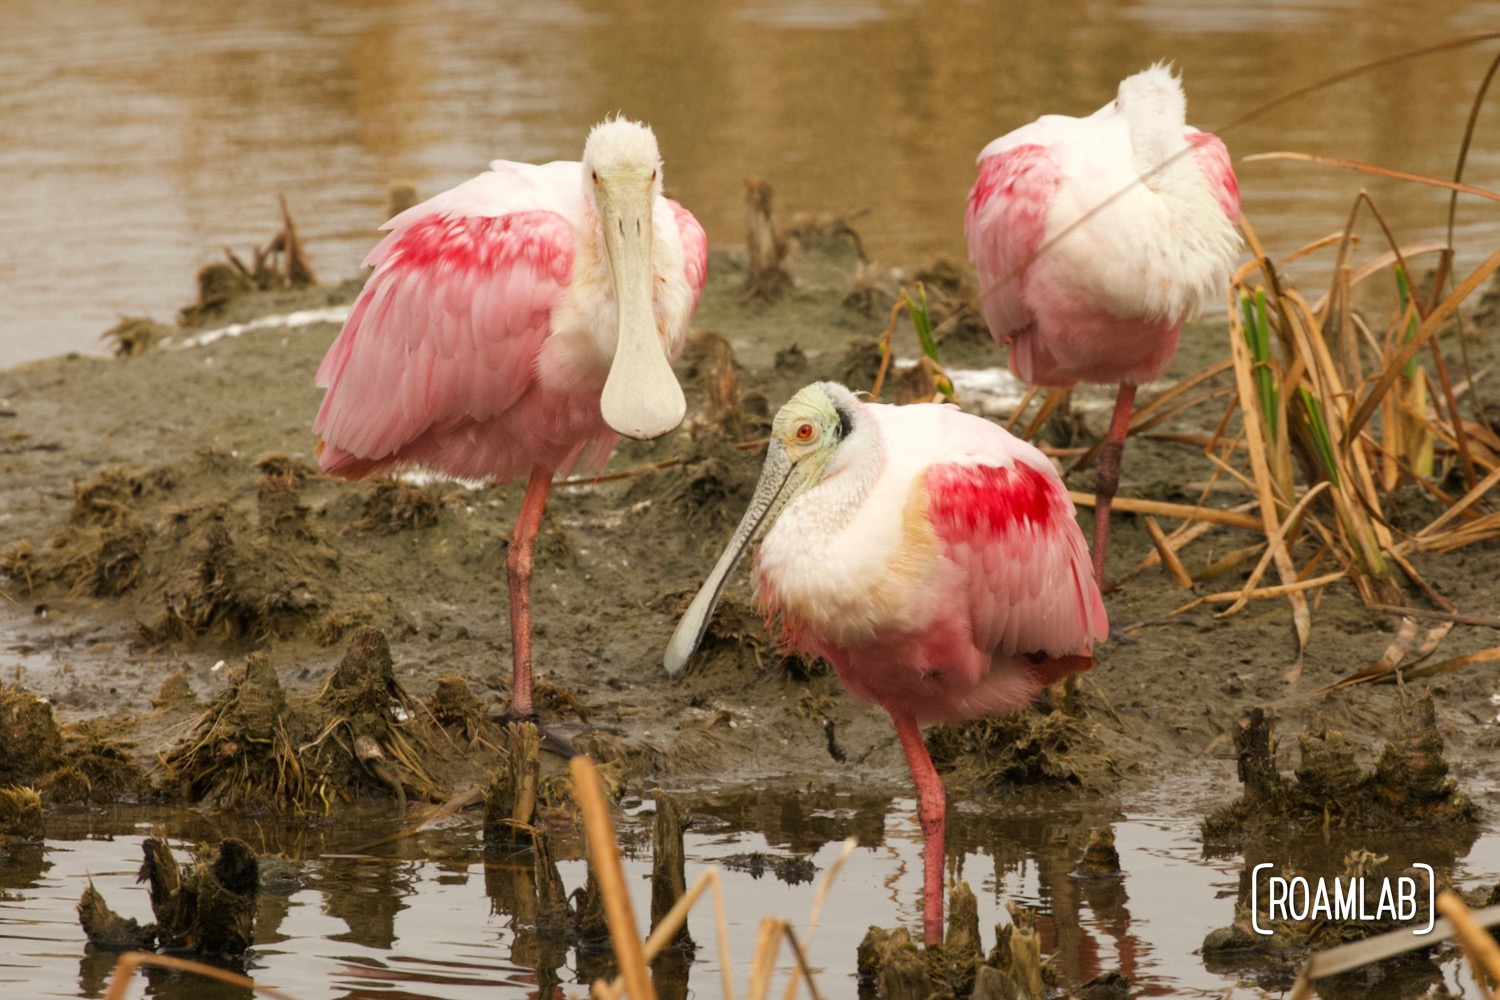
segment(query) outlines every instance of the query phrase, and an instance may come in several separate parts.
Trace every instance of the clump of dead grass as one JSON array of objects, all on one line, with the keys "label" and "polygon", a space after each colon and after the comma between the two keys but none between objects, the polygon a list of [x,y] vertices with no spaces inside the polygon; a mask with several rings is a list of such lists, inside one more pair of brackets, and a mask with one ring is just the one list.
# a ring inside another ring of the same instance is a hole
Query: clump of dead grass
[{"label": "clump of dead grass", "polygon": [[228,687],[199,718],[191,734],[161,756],[169,781],[179,784],[191,797],[224,808],[256,807],[297,812],[326,812],[336,800],[377,792],[391,795],[403,804],[408,791],[429,799],[439,794],[423,760],[438,752],[442,739],[426,714],[396,681],[389,650],[382,633],[368,627],[356,630],[340,663],[314,699],[288,695],[266,655],[254,652],[233,676]]},{"label": "clump of dead grass", "polygon": [[255,247],[248,263],[226,247],[224,262],[206,265],[198,273],[198,301],[180,310],[178,320],[183,327],[198,325],[222,316],[229,304],[237,298],[258,291],[279,291],[306,288],[318,284],[283,196],[280,201],[282,227],[265,248]]},{"label": "clump of dead grass", "polygon": [[64,762],[63,735],[49,702],[17,683],[7,686],[0,683],[0,785],[30,784]]},{"label": "clump of dead grass", "polygon": [[44,820],[40,795],[36,790],[26,786],[0,785],[0,837],[19,837],[31,839],[40,838],[43,832]]},{"label": "clump of dead grass", "polygon": [[153,348],[172,333],[172,328],[147,317],[124,317],[114,326],[100,335],[100,339],[112,344],[112,349],[117,357],[126,358],[140,356]]},{"label": "clump of dead grass", "polygon": [[113,951],[158,947],[176,950],[188,949],[198,954],[229,957],[242,955],[253,942],[259,879],[259,859],[249,845],[236,838],[227,838],[214,847],[203,844],[194,863],[180,866],[164,839],[149,836],[143,843],[144,860],[137,879],[147,883],[155,921],[144,925],[114,913],[91,882],[86,888],[77,906],[80,922],[91,944]]},{"label": "clump of dead grass", "polygon": [[[1453,250],[1441,244],[1400,244],[1370,196],[1360,194],[1342,231],[1277,261],[1267,255],[1247,219],[1241,223],[1255,258],[1236,273],[1230,293],[1230,358],[1143,405],[1132,419],[1132,432],[1141,433],[1187,407],[1221,397],[1208,380],[1227,371],[1235,383],[1214,433],[1205,441],[1204,454],[1212,468],[1197,504],[1203,509],[1212,491],[1241,489],[1248,501],[1238,509],[1258,519],[1262,542],[1237,551],[1236,562],[1251,568],[1243,584],[1234,590],[1201,595],[1178,610],[1220,604],[1231,615],[1255,600],[1284,597],[1291,605],[1297,656],[1287,680],[1296,680],[1310,631],[1312,609],[1325,586],[1347,579],[1370,608],[1404,616],[1397,638],[1377,661],[1338,684],[1429,676],[1500,656],[1500,646],[1435,663],[1424,663],[1463,615],[1417,570],[1416,557],[1500,541],[1500,514],[1493,492],[1500,479],[1500,437],[1473,402],[1475,377],[1455,378],[1438,340],[1500,265],[1500,251],[1464,276],[1455,276]],[[1191,515],[1175,532],[1153,531],[1158,551],[1133,571],[1160,562],[1186,587],[1209,577],[1184,571],[1178,552],[1210,527]],[[1320,296],[1303,295],[1291,282],[1294,261],[1330,247],[1336,252],[1330,285]],[[1383,247],[1361,254],[1355,222],[1368,214],[1383,236]],[[1422,293],[1410,279],[1414,259],[1435,256],[1436,266]],[[1434,503],[1425,511],[1402,497],[1417,490]],[[1215,576],[1226,570],[1220,559],[1209,567]],[[1420,182],[1452,187],[1451,183],[1417,177]]]},{"label": "clump of dead grass", "polygon": [[66,727],[62,763],[39,782],[38,787],[50,805],[66,803],[111,803],[137,801],[151,793],[151,783],[131,746],[106,737],[97,731],[93,724],[86,722],[78,725]]},{"label": "clump of dead grass", "polygon": [[139,512],[141,500],[151,492],[171,487],[169,470],[128,470],[118,465],[101,469],[92,480],[74,484],[74,504],[64,525],[40,550],[25,538],[11,545],[0,558],[0,566],[29,593],[35,593],[39,585],[56,582],[68,588],[71,593],[114,598],[133,589],[141,579],[143,562],[152,534]]},{"label": "clump of dead grass", "polygon": [[437,678],[434,693],[426,702],[426,709],[436,723],[458,736],[466,743],[471,743],[477,739],[483,730],[486,717],[483,705],[471,690],[467,681],[461,674],[449,673]]},{"label": "clump of dead grass", "polygon": [[[1403,869],[1391,864],[1389,858],[1360,847],[1347,853],[1336,876],[1341,885],[1360,887],[1363,897],[1358,906],[1363,914],[1376,914],[1375,919],[1312,916],[1299,920],[1268,912],[1265,891],[1258,894],[1258,911],[1252,913],[1248,881],[1236,900],[1233,923],[1208,932],[1201,947],[1206,965],[1223,973],[1252,966],[1266,987],[1278,982],[1283,986],[1294,977],[1296,966],[1313,951],[1397,930],[1425,926],[1429,919],[1428,894],[1425,890],[1426,872],[1412,868]],[[1389,917],[1379,916],[1381,888],[1401,875],[1425,888],[1417,892],[1416,917],[1401,922],[1388,906]],[[1283,865],[1273,870],[1276,875],[1289,879],[1301,874],[1293,866]]]}]

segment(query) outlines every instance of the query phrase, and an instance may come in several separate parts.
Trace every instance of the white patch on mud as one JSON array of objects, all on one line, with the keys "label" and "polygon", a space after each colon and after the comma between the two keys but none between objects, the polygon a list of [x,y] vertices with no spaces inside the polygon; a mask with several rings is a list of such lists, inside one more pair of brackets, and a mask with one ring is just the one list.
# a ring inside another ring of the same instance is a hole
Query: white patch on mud
[{"label": "white patch on mud", "polygon": [[342,325],[350,311],[352,305],[347,304],[316,309],[301,310],[286,314],[262,316],[245,323],[237,323],[196,334],[179,341],[167,337],[163,342],[163,346],[180,349],[204,346],[225,338],[237,337],[245,333],[263,329],[292,329],[326,323]]}]

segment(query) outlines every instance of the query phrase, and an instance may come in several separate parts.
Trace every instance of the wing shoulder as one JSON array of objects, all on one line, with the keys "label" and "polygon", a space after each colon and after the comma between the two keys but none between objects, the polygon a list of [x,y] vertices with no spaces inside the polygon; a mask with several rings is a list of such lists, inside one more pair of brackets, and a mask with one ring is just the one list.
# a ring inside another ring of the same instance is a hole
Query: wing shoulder
[{"label": "wing shoulder", "polygon": [[375,461],[388,458],[437,423],[464,417],[482,421],[511,406],[533,382],[532,363],[547,333],[551,306],[570,278],[574,229],[563,216],[551,211],[526,211],[496,216],[433,212],[403,219],[371,254],[375,269],[318,371],[316,383],[328,390],[314,426],[332,448],[324,453]]},{"label": "wing shoulder", "polygon": [[969,196],[965,219],[969,256],[978,273],[984,297],[984,313],[992,333],[998,341],[1032,322],[1023,300],[1023,271],[1044,241],[1049,207],[1064,176],[1051,147],[1036,142],[1007,147],[981,159],[977,178]]},{"label": "wing shoulder", "polygon": [[1238,184],[1226,146],[1215,134],[1188,128],[1184,134],[1191,147],[1194,160],[1207,179],[1216,196],[1218,202],[1231,224],[1238,224],[1240,216]]},{"label": "wing shoulder", "polygon": [[[558,214],[576,226],[581,225],[585,208],[582,183],[581,163],[560,161],[539,165],[498,160],[491,163],[488,171],[441,192],[395,216],[382,226],[383,230],[397,232],[424,222],[434,216],[456,216],[493,218],[526,212],[547,211]],[[365,265],[371,266],[378,261],[373,253]]]},{"label": "wing shoulder", "polygon": [[929,520],[950,561],[964,577],[977,646],[1006,654],[1040,652],[1054,657],[1089,652],[1093,640],[1107,634],[1107,617],[1093,576],[1088,551],[1063,484],[1043,455],[1011,438],[1015,448],[986,456],[934,464],[924,472]]},{"label": "wing shoulder", "polygon": [[693,295],[693,308],[696,309],[706,282],[707,270],[707,243],[705,231],[690,211],[675,200],[667,199],[674,216],[681,240],[684,259],[685,274]]}]

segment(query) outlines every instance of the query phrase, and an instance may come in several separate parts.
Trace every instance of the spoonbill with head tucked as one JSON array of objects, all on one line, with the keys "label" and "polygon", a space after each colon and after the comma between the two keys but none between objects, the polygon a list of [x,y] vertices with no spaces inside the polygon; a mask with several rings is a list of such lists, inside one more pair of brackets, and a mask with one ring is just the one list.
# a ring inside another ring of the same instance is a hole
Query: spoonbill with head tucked
[{"label": "spoonbill with head tucked", "polygon": [[1116,99],[1087,118],[1047,115],[990,143],[980,154],[978,178],[970,193],[965,221],[969,252],[984,290],[984,317],[996,342],[1010,345],[1010,369],[1025,382],[1062,389],[1080,381],[1119,384],[1113,418],[1098,457],[1093,560],[1096,578],[1102,585],[1110,506],[1118,484],[1121,455],[1137,385],[1163,375],[1176,353],[1181,325],[1217,297],[1223,298],[1240,244],[1238,186],[1224,145],[1216,136],[1185,126],[1185,99],[1179,78],[1160,63],[1121,82]]},{"label": "spoonbill with head tucked", "polygon": [[533,549],[553,476],[581,462],[599,469],[621,435],[645,440],[662,435],[682,421],[686,402],[670,366],[680,352],[706,276],[706,243],[703,229],[686,209],[662,195],[662,168],[656,140],[648,126],[617,118],[595,126],[584,145],[583,161],[534,165],[496,160],[489,171],[394,217],[383,228],[390,231],[364,262],[373,272],[316,375],[327,391],[313,429],[320,434],[321,469],[353,479],[408,465],[421,465],[462,479],[529,479],[507,555],[513,653],[512,716],[533,717],[529,584]]},{"label": "spoonbill with head tucked", "polygon": [[803,388],[775,416],[768,452],[752,501],[727,547],[680,621],[664,654],[667,673],[676,675],[699,644],[731,570],[750,541],[761,537],[752,575],[762,609],[792,646],[828,659],[851,694],[880,705],[891,715],[917,790],[924,845],[924,938],[930,944],[942,940],[945,794],[918,727],[922,722],[962,720],[1028,706],[1042,687],[1069,673],[1090,669],[1092,642],[1107,633],[1106,613],[1090,570],[1087,547],[1062,481],[1044,454],[995,425],[945,404],[897,406],[863,403],[841,385],[823,382]]}]

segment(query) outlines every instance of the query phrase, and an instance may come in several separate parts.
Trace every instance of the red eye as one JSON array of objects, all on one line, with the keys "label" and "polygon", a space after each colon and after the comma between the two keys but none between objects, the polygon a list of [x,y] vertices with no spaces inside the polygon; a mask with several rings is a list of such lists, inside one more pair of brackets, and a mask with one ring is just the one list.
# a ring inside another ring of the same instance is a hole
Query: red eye
[{"label": "red eye", "polygon": [[814,424],[809,423],[804,423],[798,427],[795,433],[797,440],[805,442],[813,439],[815,432]]},{"label": "red eye", "polygon": [[595,169],[592,173],[592,180],[596,185],[599,181],[598,173]]}]

